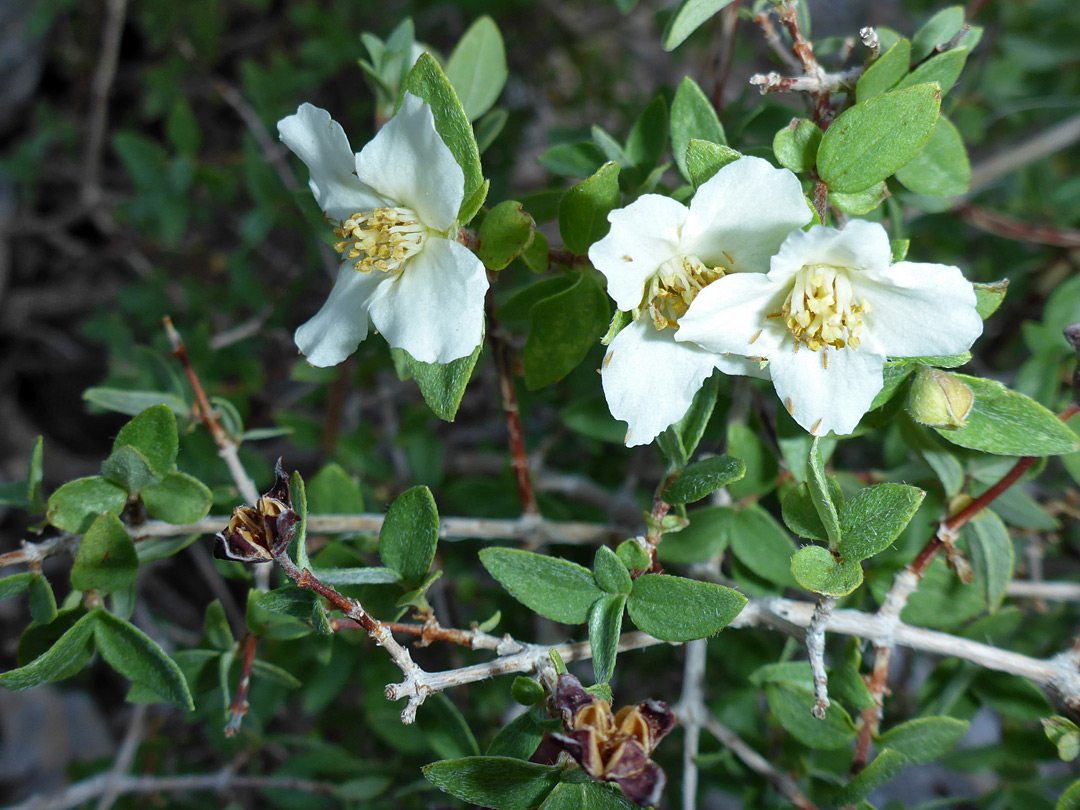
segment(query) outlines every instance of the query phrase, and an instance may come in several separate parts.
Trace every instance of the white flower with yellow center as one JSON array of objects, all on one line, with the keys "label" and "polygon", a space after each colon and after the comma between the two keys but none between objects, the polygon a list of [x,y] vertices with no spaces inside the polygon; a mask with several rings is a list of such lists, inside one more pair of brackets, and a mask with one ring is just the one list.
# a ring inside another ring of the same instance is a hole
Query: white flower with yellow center
[{"label": "white flower with yellow center", "polygon": [[281,140],[309,167],[312,194],[334,227],[337,249],[343,257],[333,289],[321,310],[295,332],[295,343],[313,366],[334,366],[352,354],[367,335],[369,319],[390,344],[425,362],[445,363],[469,355],[482,340],[484,301],[488,283],[483,263],[457,240],[456,217],[464,195],[464,173],[436,130],[430,106],[408,92],[398,112],[358,154],[353,153],[343,129],[323,110],[306,103],[277,125]]},{"label": "white flower with yellow center", "polygon": [[852,433],[883,385],[883,368],[887,357],[955,355],[965,352],[983,331],[973,287],[956,267],[924,263],[900,262],[890,265],[890,243],[885,229],[878,223],[852,221],[842,230],[819,226],[790,234],[774,257],[768,274],[727,276],[702,291],[681,321],[676,338],[715,352],[739,353],[766,365],[779,398],[798,424],[814,435]]},{"label": "white flower with yellow center", "polygon": [[621,311],[633,312],[634,320],[613,339],[601,369],[604,392],[613,417],[628,422],[627,446],[646,444],[685,414],[695,394],[715,368],[730,374],[759,374],[758,365],[739,356],[729,356],[674,339],[695,299],[730,274],[765,274],[771,258],[788,234],[806,224],[812,216],[795,175],[758,158],[743,157],[721,169],[698,189],[688,207],[662,195],[644,195],[626,207],[609,213],[610,232],[589,249],[589,259],[607,278],[607,290]]}]

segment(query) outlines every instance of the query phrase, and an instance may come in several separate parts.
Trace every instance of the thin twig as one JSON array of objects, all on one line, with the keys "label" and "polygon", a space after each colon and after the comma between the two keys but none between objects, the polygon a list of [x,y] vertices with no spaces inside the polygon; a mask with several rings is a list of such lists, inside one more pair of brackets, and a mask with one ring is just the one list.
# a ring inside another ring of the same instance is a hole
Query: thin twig
[{"label": "thin twig", "polygon": [[1080,140],[1080,113],[1054,126],[1040,131],[1032,137],[1007,147],[975,165],[972,170],[970,190],[962,198],[969,197],[985,189],[1001,178],[1016,170],[1071,146]]},{"label": "thin twig", "polygon": [[225,737],[234,737],[239,731],[244,717],[247,713],[249,706],[247,699],[257,647],[258,636],[246,632],[239,646],[243,653],[241,667],[241,674],[235,697],[229,707],[227,722],[224,731]]},{"label": "thin twig", "polygon": [[825,627],[835,606],[835,597],[823,597],[817,602],[812,620],[806,632],[805,641],[812,672],[815,692],[815,702],[811,712],[817,719],[824,720],[830,703],[828,692],[828,682],[824,659],[825,645]]},{"label": "thin twig", "polygon": [[127,0],[106,0],[101,49],[100,55],[91,84],[91,109],[88,123],[83,164],[83,178],[80,198],[83,205],[89,208],[95,205],[101,197],[101,168],[108,118],[108,101],[115,78],[119,55],[121,37],[126,15]]},{"label": "thin twig", "polygon": [[1048,245],[1056,247],[1075,248],[1080,247],[1080,230],[1071,228],[1031,223],[988,209],[961,202],[952,209],[960,218],[982,231],[1002,237],[1028,243]]},{"label": "thin twig", "polygon": [[218,793],[239,789],[290,790],[330,796],[336,788],[329,783],[293,777],[236,775],[230,768],[217,773],[174,776],[116,776],[109,771],[71,785],[59,792],[46,796],[36,796],[16,805],[11,805],[0,810],[71,810],[110,791],[115,791],[117,795],[169,793],[183,793],[197,791],[208,791]]},{"label": "thin twig", "polygon": [[701,717],[706,710],[703,690],[706,667],[707,642],[704,638],[687,642],[684,653],[684,670],[681,697],[674,710],[681,719],[684,740],[683,755],[682,810],[693,810],[697,807],[698,769],[696,760],[699,752]]},{"label": "thin twig", "polygon": [[146,718],[149,707],[145,704],[138,704],[133,707],[127,730],[116,757],[109,772],[112,776],[107,791],[102,794],[95,810],[109,810],[119,797],[121,792],[117,789],[116,780],[124,777],[130,769],[146,730]]}]

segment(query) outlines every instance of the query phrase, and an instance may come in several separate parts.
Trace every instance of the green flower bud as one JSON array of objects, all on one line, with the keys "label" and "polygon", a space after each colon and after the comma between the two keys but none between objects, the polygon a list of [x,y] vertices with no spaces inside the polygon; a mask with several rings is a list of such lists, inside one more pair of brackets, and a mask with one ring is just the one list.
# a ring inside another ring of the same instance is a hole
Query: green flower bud
[{"label": "green flower bud", "polygon": [[972,408],[974,401],[973,390],[954,375],[932,367],[922,366],[916,374],[912,384],[907,404],[908,413],[918,422],[936,428],[953,430],[967,425],[965,420]]}]

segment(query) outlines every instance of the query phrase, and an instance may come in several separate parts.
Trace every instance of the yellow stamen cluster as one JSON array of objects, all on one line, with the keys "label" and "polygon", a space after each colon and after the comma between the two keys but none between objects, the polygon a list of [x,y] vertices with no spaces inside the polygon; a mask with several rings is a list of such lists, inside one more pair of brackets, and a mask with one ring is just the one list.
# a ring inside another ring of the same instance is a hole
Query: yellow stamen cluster
[{"label": "yellow stamen cluster", "polygon": [[658,330],[676,326],[679,318],[685,313],[699,292],[710,283],[722,277],[726,273],[723,267],[708,268],[697,256],[679,256],[671,259],[664,263],[650,281],[646,289],[641,309],[648,312]]},{"label": "yellow stamen cluster", "polygon": [[796,341],[796,347],[804,345],[814,352],[826,347],[857,349],[864,326],[863,315],[871,312],[871,305],[865,298],[857,302],[846,269],[823,265],[804,266],[796,275],[793,287],[777,316],[783,317],[787,328]]},{"label": "yellow stamen cluster", "polygon": [[335,249],[350,259],[355,260],[355,269],[366,274],[376,270],[388,273],[397,272],[408,258],[420,252],[427,235],[427,229],[420,221],[416,213],[406,208],[396,207],[392,208],[375,208],[371,212],[355,213],[334,230],[335,234],[341,241],[335,242]]}]

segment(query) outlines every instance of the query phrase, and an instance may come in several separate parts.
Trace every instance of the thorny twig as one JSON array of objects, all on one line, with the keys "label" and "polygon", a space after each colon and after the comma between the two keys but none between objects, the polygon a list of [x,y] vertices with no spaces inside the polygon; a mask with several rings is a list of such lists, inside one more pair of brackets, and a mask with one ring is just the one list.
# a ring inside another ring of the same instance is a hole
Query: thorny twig
[{"label": "thorny twig", "polygon": [[[936,533],[926,544],[912,563],[898,573],[877,614],[889,626],[901,626],[900,615],[939,550],[952,546],[960,529],[971,519],[1017,482],[1037,459],[1033,457],[1023,457],[997,482],[955,514],[942,520]],[[873,673],[867,684],[876,705],[863,710],[851,771],[854,775],[862,770],[869,760],[870,745],[880,723],[891,655],[896,642],[888,633],[880,640],[875,642],[875,660]],[[1080,410],[1080,406],[1074,403],[1058,415],[1065,423]],[[1066,696],[1073,703],[1080,697],[1080,693]]]}]

